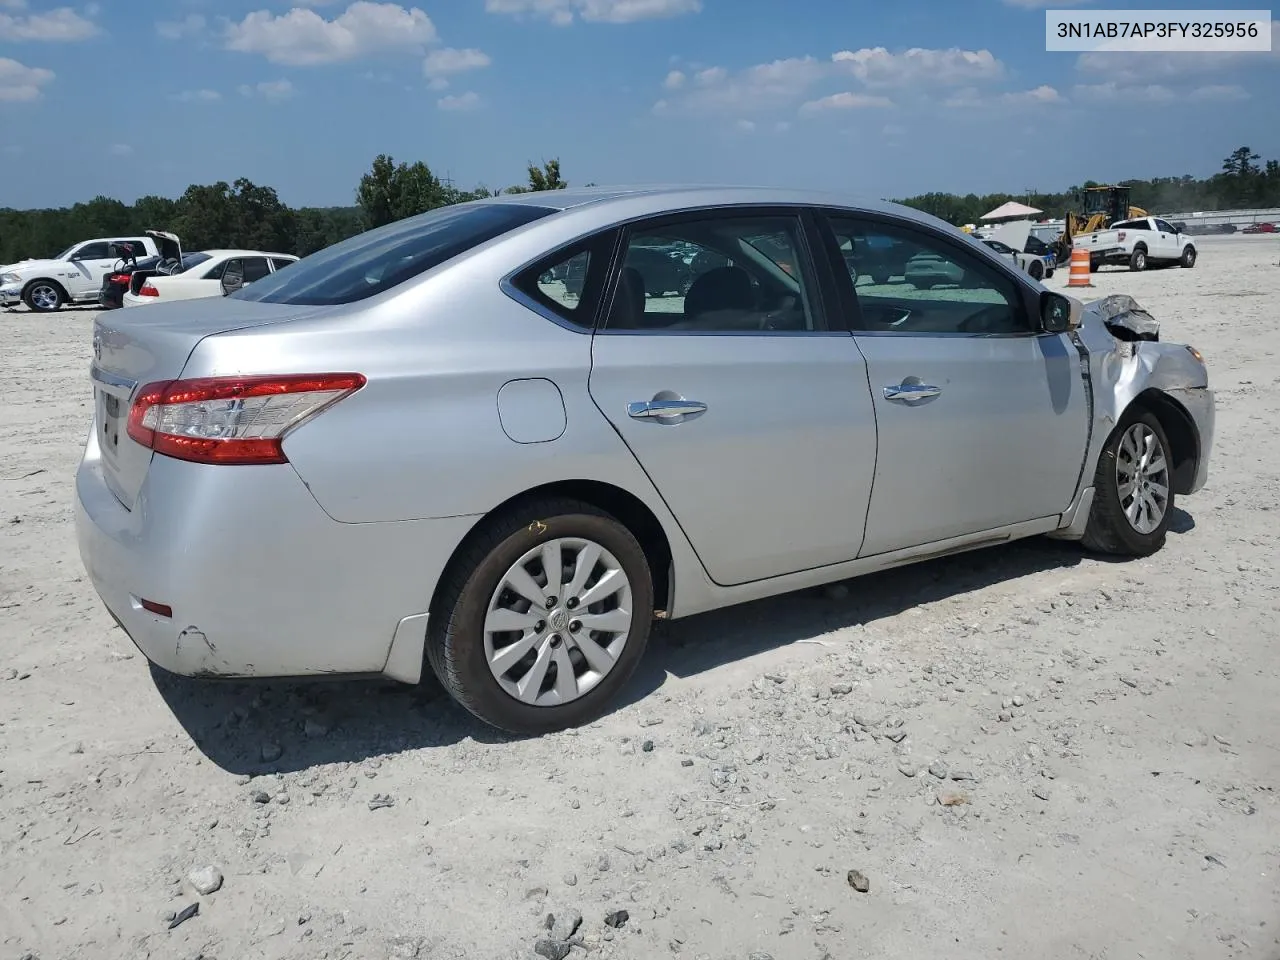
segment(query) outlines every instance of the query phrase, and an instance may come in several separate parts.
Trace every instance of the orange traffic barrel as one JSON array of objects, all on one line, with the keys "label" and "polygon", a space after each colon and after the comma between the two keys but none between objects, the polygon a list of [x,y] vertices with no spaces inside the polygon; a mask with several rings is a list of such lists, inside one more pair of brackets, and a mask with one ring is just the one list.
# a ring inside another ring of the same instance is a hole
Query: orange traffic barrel
[{"label": "orange traffic barrel", "polygon": [[1086,249],[1073,248],[1070,257],[1068,287],[1092,287],[1090,272],[1090,254]]}]

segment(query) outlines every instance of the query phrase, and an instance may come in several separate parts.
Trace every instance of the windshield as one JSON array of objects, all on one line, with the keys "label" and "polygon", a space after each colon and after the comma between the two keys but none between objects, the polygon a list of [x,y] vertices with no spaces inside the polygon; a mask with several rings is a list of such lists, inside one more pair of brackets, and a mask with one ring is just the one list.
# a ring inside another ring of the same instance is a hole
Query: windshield
[{"label": "windshield", "polygon": [[317,252],[230,295],[243,300],[295,305],[333,305],[359,301],[392,288],[491,239],[553,213],[553,209],[520,204],[484,203],[445,207],[360,234]]},{"label": "windshield", "polygon": [[53,257],[54,260],[67,260],[71,254],[80,244],[74,244]]}]

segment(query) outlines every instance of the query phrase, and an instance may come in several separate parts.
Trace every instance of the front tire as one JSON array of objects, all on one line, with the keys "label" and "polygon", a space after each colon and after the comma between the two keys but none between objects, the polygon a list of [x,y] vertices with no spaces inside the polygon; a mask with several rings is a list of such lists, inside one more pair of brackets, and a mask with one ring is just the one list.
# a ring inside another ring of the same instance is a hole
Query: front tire
[{"label": "front tire", "polygon": [[1189,269],[1194,268],[1197,257],[1195,247],[1189,244],[1184,248],[1179,262],[1181,267]]},{"label": "front tire", "polygon": [[612,516],[584,502],[558,498],[535,501],[485,522],[447,574],[429,622],[426,650],[429,665],[450,695],[476,717],[502,730],[519,735],[539,735],[587,723],[603,713],[630,678],[647,644],[653,613],[652,577],[645,553],[632,533]]},{"label": "front tire", "polygon": [[1095,495],[1083,540],[1086,549],[1107,554],[1141,557],[1152,555],[1164,545],[1175,503],[1172,481],[1171,447],[1160,421],[1148,411],[1131,407],[1123,416],[1104,447],[1095,471],[1094,484]]},{"label": "front tire", "polygon": [[1028,272],[1032,279],[1038,281],[1043,281],[1045,274],[1045,270],[1043,262],[1039,260],[1033,260],[1028,267]]},{"label": "front tire", "polygon": [[23,292],[23,300],[31,311],[44,313],[57,312],[66,301],[66,295],[60,285],[53,281],[45,280],[36,280],[27,286]]}]

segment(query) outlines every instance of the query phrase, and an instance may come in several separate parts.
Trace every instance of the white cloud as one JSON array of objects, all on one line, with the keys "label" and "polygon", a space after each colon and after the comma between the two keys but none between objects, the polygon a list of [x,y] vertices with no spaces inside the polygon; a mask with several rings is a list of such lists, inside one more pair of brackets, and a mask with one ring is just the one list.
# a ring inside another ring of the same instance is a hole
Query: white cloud
[{"label": "white cloud", "polygon": [[133,147],[127,144],[117,143],[109,147],[107,152],[112,156],[123,157],[131,155],[134,152]]},{"label": "white cloud", "polygon": [[663,86],[669,90],[676,90],[681,88],[687,80],[686,74],[679,70],[671,70],[664,80]]},{"label": "white cloud", "polygon": [[849,92],[841,92],[803,103],[800,109],[803,114],[812,114],[836,110],[843,110],[873,108],[888,108],[894,106],[893,101],[883,96]]},{"label": "white cloud", "polygon": [[42,87],[54,79],[55,74],[48,69],[26,66],[16,60],[0,57],[0,102],[11,102],[32,101],[40,98],[42,94]]},{"label": "white cloud", "polygon": [[1065,99],[1056,88],[1048,85],[1041,85],[1035,88],[1023,91],[1007,92],[1001,95],[1001,102],[1010,105],[1044,105],[1065,102]]},{"label": "white cloud", "polygon": [[697,72],[678,85],[679,94],[654,106],[660,112],[669,109],[680,109],[691,112],[724,112],[745,113],[763,111],[789,105],[802,96],[811,85],[824,76],[827,65],[811,57],[778,60],[733,72],[721,67],[710,67]]},{"label": "white cloud", "polygon": [[214,102],[221,99],[221,93],[210,89],[199,89],[197,90],[188,90],[170,95],[170,99],[176,102],[192,103],[197,102]]},{"label": "white cloud", "polygon": [[157,34],[165,39],[174,40],[197,36],[204,32],[207,25],[206,17],[197,13],[191,13],[182,19],[174,21],[157,21],[156,26]]},{"label": "white cloud", "polygon": [[564,26],[573,22],[575,16],[585,21],[621,24],[647,20],[671,18],[700,12],[702,8],[701,0],[486,0],[486,11],[493,13],[522,16],[531,15],[550,20],[553,24]]},{"label": "white cloud", "polygon": [[832,61],[838,68],[851,74],[867,86],[876,87],[935,85],[952,85],[999,79],[1005,74],[1004,65],[987,50],[970,51],[957,48],[943,49],[912,48],[900,53],[892,53],[883,47],[839,51],[831,56]]},{"label": "white cloud", "polygon": [[1119,84],[1113,81],[1098,84],[1086,85],[1076,85],[1073,89],[1073,95],[1081,99],[1097,102],[1122,101],[1128,103],[1166,103],[1177,99],[1174,91],[1164,85],[1154,84],[1127,86]]},{"label": "white cloud", "polygon": [[735,124],[735,128],[739,131],[745,133],[753,133],[756,129],[756,123],[753,121],[745,119],[738,119]]},{"label": "white cloud", "polygon": [[349,61],[374,53],[402,49],[418,49],[437,40],[436,28],[425,12],[415,7],[408,9],[395,3],[379,3],[358,0],[331,21],[310,10],[295,8],[278,17],[264,10],[250,13],[241,22],[228,26],[227,47],[236,51],[260,54],[271,62],[299,66],[308,66]]},{"label": "white cloud", "polygon": [[1010,107],[1043,106],[1065,103],[1067,99],[1055,88],[1048,85],[1041,85],[1035,88],[1022,91],[1011,91],[993,95],[984,95],[975,87],[961,88],[943,102],[943,106],[952,109],[976,109],[1001,106]]},{"label": "white cloud", "polygon": [[291,98],[297,92],[294,86],[287,78],[273,81],[265,81],[254,84],[243,84],[238,87],[238,92],[245,97],[257,97],[272,102],[280,102]]},{"label": "white cloud", "polygon": [[1196,102],[1229,101],[1237,101],[1250,99],[1250,93],[1242,87],[1237,85],[1207,85],[1195,89],[1189,94],[1189,99]]},{"label": "white cloud", "polygon": [[423,74],[429,78],[442,78],[447,76],[472,70],[485,68],[491,65],[491,58],[482,51],[472,48],[463,49],[443,48],[429,53],[423,63]]},{"label": "white cloud", "polygon": [[[94,36],[99,32],[98,26],[69,7],[62,7],[45,12],[14,15],[0,13],[0,40],[9,41],[68,42],[84,40]],[[16,5],[9,3],[9,9],[25,10],[25,2]]]},{"label": "white cloud", "polygon": [[477,93],[471,91],[458,95],[451,95],[440,98],[437,102],[438,108],[445,111],[460,112],[467,111],[477,108],[480,104],[480,98]]},{"label": "white cloud", "polygon": [[1271,51],[1189,51],[1173,53],[1161,52],[1082,52],[1076,60],[1076,69],[1081,73],[1099,75],[1110,81],[1128,84],[1138,84],[1164,80],[1174,80],[1192,74],[1204,75],[1240,68],[1276,64],[1280,59],[1280,44],[1273,41],[1280,36],[1280,20],[1273,20],[1271,24],[1273,43]]}]

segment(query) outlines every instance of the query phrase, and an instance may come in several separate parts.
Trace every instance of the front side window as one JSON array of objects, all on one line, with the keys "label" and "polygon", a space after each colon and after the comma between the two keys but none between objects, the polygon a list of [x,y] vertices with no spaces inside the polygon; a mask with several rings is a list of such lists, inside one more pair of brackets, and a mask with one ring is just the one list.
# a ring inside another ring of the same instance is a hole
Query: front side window
[{"label": "front side window", "polygon": [[816,288],[805,257],[799,218],[790,216],[703,216],[652,228],[638,227],[630,232],[605,329],[616,331],[651,330],[697,332],[796,332],[822,329],[814,303]]},{"label": "front side window", "polygon": [[107,242],[96,242],[86,244],[74,252],[74,260],[90,260],[105,259],[111,255],[109,252],[109,246]]},{"label": "front side window", "polygon": [[439,209],[367,231],[308,256],[287,269],[271,275],[231,295],[240,299],[294,305],[329,305],[355,302],[389,290],[483,243],[556,212],[550,208],[510,203],[468,203]]},{"label": "front side window", "polygon": [[858,302],[862,329],[873,332],[985,334],[1012,334],[1029,332],[1017,281],[992,264],[955,245],[914,227],[852,217],[832,216],[829,222],[845,257]]}]

